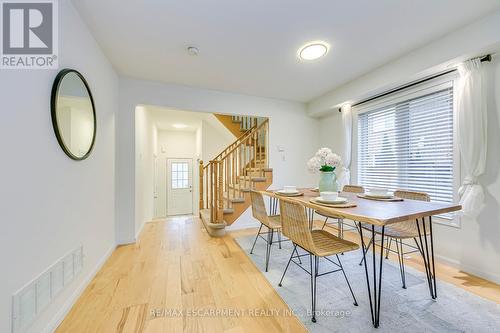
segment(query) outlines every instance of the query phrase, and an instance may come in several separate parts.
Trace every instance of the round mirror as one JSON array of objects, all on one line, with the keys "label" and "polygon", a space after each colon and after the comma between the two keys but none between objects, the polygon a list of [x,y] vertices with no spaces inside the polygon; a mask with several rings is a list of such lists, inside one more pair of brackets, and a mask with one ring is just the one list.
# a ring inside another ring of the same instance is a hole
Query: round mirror
[{"label": "round mirror", "polygon": [[96,132],[96,120],[94,103],[91,92],[87,83],[83,76],[75,70],[69,69],[64,69],[57,75],[52,89],[51,106],[52,122],[57,139],[64,152],[71,158],[75,160],[83,160],[89,156],[94,144]]}]

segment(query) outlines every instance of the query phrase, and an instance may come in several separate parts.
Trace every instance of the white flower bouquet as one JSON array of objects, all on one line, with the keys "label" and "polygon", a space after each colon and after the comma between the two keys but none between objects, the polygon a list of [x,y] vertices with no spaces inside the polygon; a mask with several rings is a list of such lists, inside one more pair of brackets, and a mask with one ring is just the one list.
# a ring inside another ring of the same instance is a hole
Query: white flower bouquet
[{"label": "white flower bouquet", "polygon": [[315,173],[319,171],[326,172],[332,172],[336,170],[342,163],[341,157],[338,155],[332,152],[332,150],[328,148],[320,148],[315,155],[308,161],[307,166],[310,172]]}]

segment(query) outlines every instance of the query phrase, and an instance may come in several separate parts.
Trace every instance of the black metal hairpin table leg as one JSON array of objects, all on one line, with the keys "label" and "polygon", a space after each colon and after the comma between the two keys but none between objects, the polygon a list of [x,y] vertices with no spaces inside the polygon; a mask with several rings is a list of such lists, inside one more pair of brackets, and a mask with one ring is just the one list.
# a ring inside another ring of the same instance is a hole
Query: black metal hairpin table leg
[{"label": "black metal hairpin table leg", "polygon": [[[372,248],[372,265],[373,270],[372,274],[373,284],[373,289],[370,285],[370,277],[368,272],[367,255],[368,247],[365,248],[365,245],[363,237],[363,230],[360,223],[359,225],[358,232],[360,234],[364,266],[369,298],[372,323],[375,328],[379,327],[380,312],[381,302],[380,304],[381,296],[381,286],[384,251],[384,244],[385,226],[382,226],[381,235],[379,269],[377,275],[376,254],[375,242],[371,242]],[[371,226],[372,240],[375,236],[375,227],[374,225]]]},{"label": "black metal hairpin table leg", "polygon": [[435,270],[433,238],[432,217],[428,216],[429,222],[429,231],[430,245],[427,238],[427,229],[425,221],[425,218],[420,219],[416,219],[417,228],[418,232],[418,237],[416,241],[424,262],[425,269],[430,295],[432,299],[437,299],[437,290]]},{"label": "black metal hairpin table leg", "polygon": [[270,214],[271,215],[277,215],[278,201],[278,199],[273,197],[269,197],[270,203],[270,208],[269,206]]}]

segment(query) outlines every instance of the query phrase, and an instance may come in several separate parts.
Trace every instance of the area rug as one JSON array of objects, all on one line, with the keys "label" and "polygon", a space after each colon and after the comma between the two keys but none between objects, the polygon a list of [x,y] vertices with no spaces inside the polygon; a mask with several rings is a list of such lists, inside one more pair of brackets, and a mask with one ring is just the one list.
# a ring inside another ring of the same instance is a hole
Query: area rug
[{"label": "area rug", "polygon": [[[425,274],[406,266],[406,289],[402,289],[398,263],[384,259],[380,322],[380,327],[376,329],[372,327],[364,267],[359,266],[361,251],[353,251],[340,256],[341,260],[358,302],[359,306],[355,307],[344,278],[341,272],[318,277],[317,288],[317,323],[311,322],[310,311],[311,306],[310,277],[299,267],[291,263],[281,288],[278,284],[292,250],[291,242],[284,242],[281,249],[273,243],[269,272],[264,272],[265,254],[266,247],[264,241],[259,238],[253,254],[249,254],[254,239],[253,235],[236,238],[237,242],[310,332],[484,332],[500,332],[500,305],[475,295],[438,279],[438,297],[435,302],[430,297]],[[332,270],[332,265],[325,260],[321,260],[320,271]],[[306,268],[310,267],[308,257],[303,259]]]}]

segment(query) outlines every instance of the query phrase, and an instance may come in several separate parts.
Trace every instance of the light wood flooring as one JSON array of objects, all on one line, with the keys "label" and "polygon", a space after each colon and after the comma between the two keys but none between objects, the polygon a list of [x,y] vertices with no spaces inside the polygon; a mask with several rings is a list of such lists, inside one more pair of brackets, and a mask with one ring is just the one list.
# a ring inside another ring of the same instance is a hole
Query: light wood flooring
[{"label": "light wood flooring", "polygon": [[[249,234],[255,234],[256,230],[244,230],[230,233],[222,238],[211,238],[204,229],[200,220],[195,217],[180,217],[147,223],[137,243],[118,247],[86,289],[59,327],[56,332],[206,332],[306,332],[301,322],[295,317],[290,315],[289,308],[241,249],[234,241],[234,237]],[[444,265],[437,265],[437,274],[439,278],[484,297],[500,303],[500,286]],[[406,260],[407,264],[419,269],[424,269],[417,255]],[[355,233],[346,232],[346,238],[358,241]],[[210,313],[211,309],[218,309],[220,313]],[[397,260],[392,255],[389,260]]]}]

